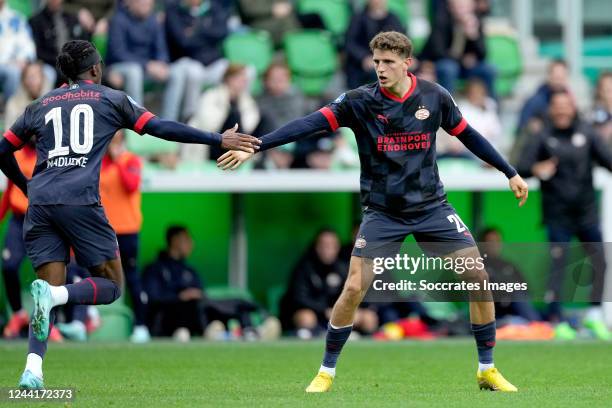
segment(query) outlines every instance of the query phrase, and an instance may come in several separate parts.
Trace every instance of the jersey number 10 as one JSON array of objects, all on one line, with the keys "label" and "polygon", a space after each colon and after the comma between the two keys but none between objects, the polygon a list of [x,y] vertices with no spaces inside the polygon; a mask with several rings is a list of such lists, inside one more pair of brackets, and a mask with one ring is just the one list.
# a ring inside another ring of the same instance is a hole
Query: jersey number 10
[{"label": "jersey number 10", "polygon": [[[55,147],[47,153],[49,159],[59,156],[67,156],[71,150],[77,154],[86,154],[90,152],[93,146],[93,140],[94,136],[93,127],[93,122],[94,116],[92,107],[87,104],[77,104],[72,110],[70,114],[70,148],[68,146],[62,146],[63,136],[62,113],[61,107],[56,107],[49,111],[45,116],[45,125],[52,121],[53,123],[55,142]],[[80,139],[81,115],[83,118],[83,143]]]}]

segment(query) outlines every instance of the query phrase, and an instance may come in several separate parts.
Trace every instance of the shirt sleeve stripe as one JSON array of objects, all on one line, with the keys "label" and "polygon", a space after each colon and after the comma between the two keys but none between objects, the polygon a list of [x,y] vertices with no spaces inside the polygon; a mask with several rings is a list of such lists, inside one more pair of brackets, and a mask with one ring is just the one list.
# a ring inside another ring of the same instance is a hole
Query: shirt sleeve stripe
[{"label": "shirt sleeve stripe", "polygon": [[156,116],[152,113],[148,111],[146,111],[139,117],[134,126],[134,131],[135,131],[140,134],[142,134],[143,129],[149,120]]},{"label": "shirt sleeve stripe", "polygon": [[4,134],[4,138],[6,138],[13,146],[17,148],[21,147],[24,143],[22,141],[15,133],[10,130],[7,130]]},{"label": "shirt sleeve stripe", "polygon": [[334,113],[333,112],[329,107],[324,107],[319,110],[319,112],[320,112],[325,116],[330,125],[332,131],[336,131],[339,127],[339,125]]},{"label": "shirt sleeve stripe", "polygon": [[462,118],[459,124],[455,127],[451,129],[448,133],[454,136],[458,136],[460,133],[464,131],[468,124],[464,117]]}]

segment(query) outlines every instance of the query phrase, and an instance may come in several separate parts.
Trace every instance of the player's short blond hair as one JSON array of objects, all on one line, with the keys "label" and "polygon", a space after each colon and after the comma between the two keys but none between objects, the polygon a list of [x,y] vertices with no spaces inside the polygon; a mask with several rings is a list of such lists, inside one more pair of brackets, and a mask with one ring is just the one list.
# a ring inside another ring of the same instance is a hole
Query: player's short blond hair
[{"label": "player's short blond hair", "polygon": [[379,32],[370,42],[369,45],[371,51],[378,50],[389,50],[399,55],[404,58],[412,57],[413,46],[411,40],[405,35],[396,31]]}]

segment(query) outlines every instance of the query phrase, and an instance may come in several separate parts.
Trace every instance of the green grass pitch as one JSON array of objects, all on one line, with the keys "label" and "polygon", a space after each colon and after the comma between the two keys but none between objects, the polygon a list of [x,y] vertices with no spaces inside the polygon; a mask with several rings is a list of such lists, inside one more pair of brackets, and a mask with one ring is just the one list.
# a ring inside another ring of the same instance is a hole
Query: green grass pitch
[{"label": "green grass pitch", "polygon": [[[518,394],[504,394],[478,390],[475,380],[476,354],[472,339],[425,342],[380,343],[368,341],[349,342],[340,358],[337,376],[331,393],[315,395],[304,394],[304,389],[318,369],[323,342],[284,341],[272,343],[216,343],[194,342],[187,344],[156,342],[145,345],[91,343],[87,344],[52,344],[44,364],[46,386],[51,388],[74,387],[77,391],[73,407],[292,407],[388,407],[612,407],[612,344],[588,341],[567,343],[544,342],[540,343],[499,342],[495,353],[496,363],[506,377],[519,387]],[[15,387],[24,364],[27,344],[0,342],[0,387]],[[64,405],[56,403],[35,403],[36,407]],[[4,403],[4,406],[27,406],[27,404]]]}]

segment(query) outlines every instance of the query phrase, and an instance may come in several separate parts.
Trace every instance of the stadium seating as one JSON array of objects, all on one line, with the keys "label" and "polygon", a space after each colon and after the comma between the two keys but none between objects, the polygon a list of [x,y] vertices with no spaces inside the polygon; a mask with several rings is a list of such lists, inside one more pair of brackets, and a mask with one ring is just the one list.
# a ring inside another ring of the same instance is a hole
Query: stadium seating
[{"label": "stadium seating", "polygon": [[[587,58],[583,61],[583,74],[590,80],[592,84],[596,83],[598,77],[602,71],[608,71],[612,70],[612,40],[612,36],[597,37],[585,38],[583,44],[583,56]],[[564,51],[562,42],[547,42],[541,44],[539,50],[539,55],[550,58],[564,58]],[[596,61],[591,61],[587,57],[596,57]]]},{"label": "stadium seating", "polygon": [[223,44],[223,51],[225,56],[230,62],[235,63],[254,66],[257,74],[257,79],[253,85],[253,93],[259,93],[262,87],[260,79],[261,75],[271,63],[274,51],[272,41],[269,34],[264,31],[251,31],[249,32],[240,32],[234,33],[227,37]]},{"label": "stadium seating", "polygon": [[330,31],[339,43],[343,43],[344,35],[349,25],[351,16],[349,4],[347,0],[300,0],[298,4],[298,10],[300,14],[315,13],[320,15],[327,30]]},{"label": "stadium seating", "polygon": [[98,50],[102,58],[105,59],[107,51],[108,42],[108,38],[107,34],[94,34],[92,37],[92,42],[94,45]]},{"label": "stadium seating", "polygon": [[508,96],[511,94],[515,84],[522,72],[523,64],[521,53],[519,49],[518,41],[514,38],[510,36],[500,35],[491,35],[486,37],[487,53],[487,58],[488,62],[494,65],[497,71],[497,76],[495,84],[496,93],[501,97]]},{"label": "stadium seating", "polygon": [[404,0],[388,0],[388,6],[390,11],[398,17],[400,21],[405,27],[409,27],[409,22],[410,16],[409,11],[408,2]]},{"label": "stadium seating", "polygon": [[330,35],[327,31],[313,30],[304,30],[286,34],[284,41],[284,46],[287,62],[293,74],[294,83],[301,89],[303,93],[309,96],[317,96],[322,94],[336,70],[338,65],[336,52]]}]

